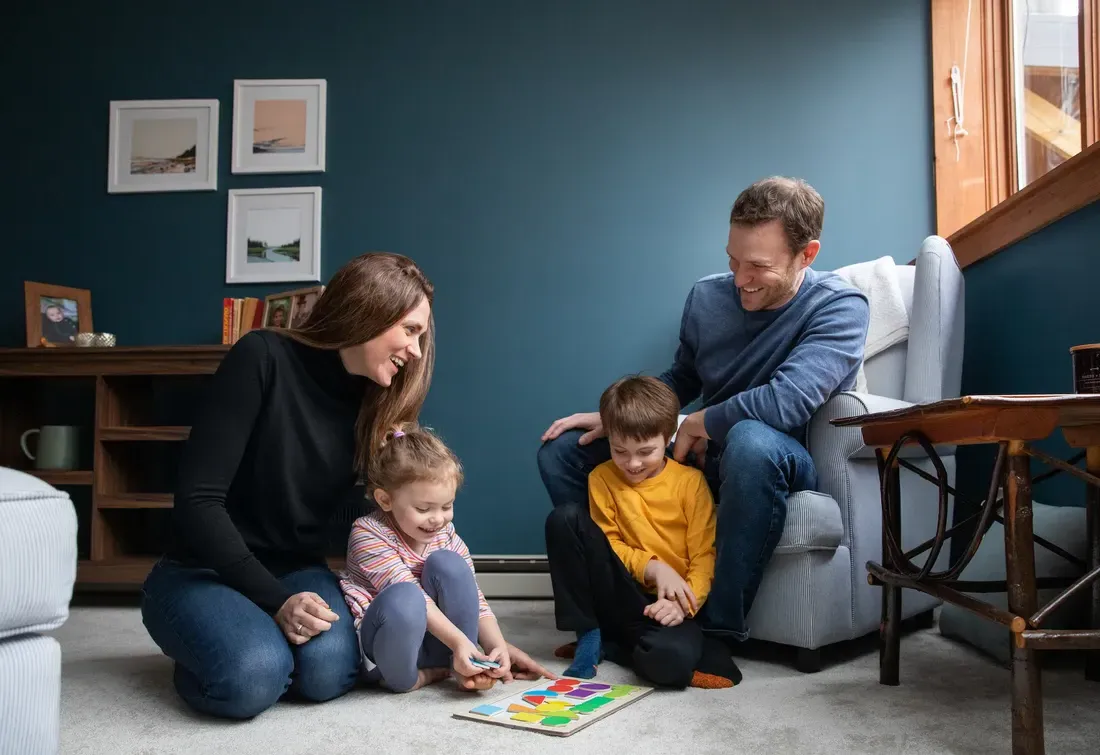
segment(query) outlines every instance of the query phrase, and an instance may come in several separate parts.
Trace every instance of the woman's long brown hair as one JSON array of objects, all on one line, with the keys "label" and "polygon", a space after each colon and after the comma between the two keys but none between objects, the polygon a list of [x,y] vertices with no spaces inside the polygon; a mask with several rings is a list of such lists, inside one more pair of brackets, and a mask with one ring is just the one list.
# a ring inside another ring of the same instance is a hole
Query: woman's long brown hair
[{"label": "woman's long brown hair", "polygon": [[[360,345],[378,336],[396,324],[425,298],[431,306],[434,299],[434,286],[410,258],[394,253],[375,252],[361,255],[351,260],[337,271],[317,300],[307,320],[300,326],[279,331],[300,342],[317,348],[333,350]],[[369,391],[365,394],[356,425],[357,440],[356,466],[361,475],[366,473],[372,453],[381,446],[388,432],[404,423],[416,422],[432,379],[435,354],[433,309],[427,328],[421,336],[421,358],[411,361],[399,371],[388,388]]]}]

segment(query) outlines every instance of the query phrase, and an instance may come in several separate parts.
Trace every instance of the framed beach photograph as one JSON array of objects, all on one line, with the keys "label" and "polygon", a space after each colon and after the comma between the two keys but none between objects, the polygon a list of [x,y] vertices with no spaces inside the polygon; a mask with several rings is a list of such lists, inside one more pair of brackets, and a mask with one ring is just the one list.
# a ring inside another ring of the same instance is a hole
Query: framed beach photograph
[{"label": "framed beach photograph", "polygon": [[28,347],[74,347],[77,333],[93,332],[90,290],[30,281],[25,281],[26,338]]},{"label": "framed beach photograph", "polygon": [[212,191],[217,189],[217,171],[219,104],[217,99],[191,99],[187,100],[147,100],[111,101],[110,107],[109,153],[108,160],[108,193],[162,192],[175,191]]},{"label": "framed beach photograph", "polygon": [[256,283],[302,281],[319,281],[321,273],[321,201],[322,191],[320,187],[292,187],[286,188],[235,189],[229,191],[227,236],[226,283]]},{"label": "framed beach photograph", "polygon": [[327,83],[325,79],[272,79],[268,80],[235,80],[234,85],[234,105],[232,139],[232,173],[268,173],[321,172],[325,171]]}]

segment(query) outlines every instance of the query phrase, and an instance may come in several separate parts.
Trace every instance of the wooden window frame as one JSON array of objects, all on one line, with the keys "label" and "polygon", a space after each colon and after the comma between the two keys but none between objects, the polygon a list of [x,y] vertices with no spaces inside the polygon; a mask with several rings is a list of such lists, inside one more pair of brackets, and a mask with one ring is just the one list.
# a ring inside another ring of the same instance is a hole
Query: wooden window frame
[{"label": "wooden window frame", "polygon": [[[931,0],[935,187],[938,234],[948,239],[962,268],[978,262],[1100,197],[1100,39],[1100,0],[1079,0],[1079,72],[1082,148],[1078,154],[1018,190],[1012,35],[1012,0]],[[950,73],[954,64],[962,68],[964,127],[967,133],[958,138],[958,152],[947,122],[955,112]]]}]

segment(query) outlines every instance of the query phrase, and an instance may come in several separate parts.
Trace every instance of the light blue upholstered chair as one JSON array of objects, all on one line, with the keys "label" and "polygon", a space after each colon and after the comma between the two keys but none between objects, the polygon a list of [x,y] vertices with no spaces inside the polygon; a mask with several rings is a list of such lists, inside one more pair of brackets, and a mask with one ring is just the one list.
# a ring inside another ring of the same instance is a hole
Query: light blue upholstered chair
[{"label": "light blue upholstered chair", "polygon": [[[860,429],[832,426],[831,419],[871,413],[958,396],[961,382],[964,323],[964,280],[951,248],[943,237],[931,236],[923,241],[914,265],[899,264],[896,269],[910,321],[909,337],[864,362],[868,393],[845,392],[830,399],[811,420],[808,447],[819,474],[819,492],[801,492],[789,497],[786,525],[747,619],[751,638],[797,647],[797,667],[808,672],[820,669],[822,647],[878,631],[881,617],[881,588],[868,585],[866,562],[882,562],[879,474],[874,449],[864,446]],[[934,536],[938,513],[938,487],[903,468],[901,472],[902,547],[908,549]],[[902,618],[931,611],[940,601],[912,590],[903,590]],[[901,456],[934,475],[934,469],[918,445]],[[955,484],[955,448],[938,448],[951,485]],[[936,568],[945,567],[950,548],[943,548]]]}]

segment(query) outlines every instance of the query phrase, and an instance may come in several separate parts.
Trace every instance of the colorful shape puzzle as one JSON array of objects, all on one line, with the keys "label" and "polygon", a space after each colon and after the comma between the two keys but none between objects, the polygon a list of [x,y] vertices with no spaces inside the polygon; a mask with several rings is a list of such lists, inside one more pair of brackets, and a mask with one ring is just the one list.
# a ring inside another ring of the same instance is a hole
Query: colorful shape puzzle
[{"label": "colorful shape puzzle", "polygon": [[548,687],[536,686],[510,694],[488,704],[480,704],[469,710],[453,713],[454,717],[517,728],[522,728],[556,736],[568,736],[652,692],[653,688],[623,684],[608,684],[563,677]]}]

